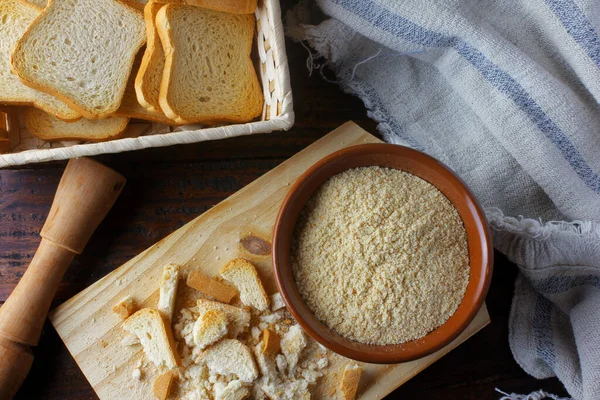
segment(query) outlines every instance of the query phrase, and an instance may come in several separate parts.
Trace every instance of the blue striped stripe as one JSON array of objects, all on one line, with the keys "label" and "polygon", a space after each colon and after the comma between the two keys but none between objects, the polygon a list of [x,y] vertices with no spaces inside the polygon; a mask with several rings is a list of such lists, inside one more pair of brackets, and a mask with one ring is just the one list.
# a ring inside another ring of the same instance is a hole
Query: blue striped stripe
[{"label": "blue striped stripe", "polygon": [[532,321],[534,332],[534,337],[536,344],[536,351],[538,356],[547,363],[550,368],[554,370],[556,362],[556,356],[553,339],[552,318],[552,303],[547,299],[537,293],[537,297]]},{"label": "blue striped stripe", "polygon": [[569,34],[584,50],[591,59],[600,67],[600,39],[596,31],[578,6],[571,0],[545,0],[546,3],[552,10],[559,19]]},{"label": "blue striped stripe", "polygon": [[583,182],[596,193],[600,193],[600,178],[585,161],[582,155],[573,144],[568,137],[552,119],[546,115],[542,109],[522,86],[506,72],[500,69],[488,59],[478,50],[461,39],[443,35],[420,26],[396,14],[392,13],[371,0],[332,0],[337,4],[350,12],[355,14],[375,27],[392,35],[422,46],[454,48],[461,56],[475,67],[487,80],[516,104],[548,139],[555,145],[563,157],[570,165]]}]

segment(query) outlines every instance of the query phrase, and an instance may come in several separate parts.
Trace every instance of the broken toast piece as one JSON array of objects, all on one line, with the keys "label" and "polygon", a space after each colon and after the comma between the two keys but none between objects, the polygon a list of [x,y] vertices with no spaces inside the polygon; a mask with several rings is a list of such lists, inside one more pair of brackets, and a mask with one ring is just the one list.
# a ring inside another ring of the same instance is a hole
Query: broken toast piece
[{"label": "broken toast piece", "polygon": [[220,273],[222,277],[236,286],[240,293],[240,300],[246,305],[251,306],[260,311],[264,311],[268,309],[269,305],[269,298],[264,289],[254,265],[245,259],[238,258],[231,261],[221,269]]},{"label": "broken toast piece", "polygon": [[169,369],[174,368],[181,363],[179,357],[171,331],[170,325],[164,323],[163,319],[160,313],[156,310],[147,308],[138,311],[132,315],[123,322],[123,329],[134,334],[138,337],[149,360],[151,361],[158,367],[164,366]]},{"label": "broken toast piece", "polygon": [[210,347],[201,354],[199,361],[205,364],[213,373],[224,375],[235,374],[242,382],[253,382],[258,376],[258,371],[253,357],[249,348],[238,340],[232,339],[225,339],[220,342]]},{"label": "broken toast piece", "polygon": [[234,288],[219,282],[202,274],[197,271],[190,271],[186,283],[189,286],[223,303],[230,303],[233,298],[237,295],[237,290]]},{"label": "broken toast piece", "polygon": [[344,400],[353,400],[355,399],[362,372],[362,367],[356,364],[352,365],[346,365],[343,374],[342,380],[340,386],[340,391],[342,394]]},{"label": "broken toast piece", "polygon": [[157,308],[166,320],[170,322],[172,319],[174,310],[179,278],[179,274],[180,266],[173,264],[169,264],[164,267],[161,282],[159,299]]},{"label": "broken toast piece", "polygon": [[135,306],[133,298],[131,296],[127,296],[113,306],[112,310],[123,319],[127,318],[134,312]]},{"label": "broken toast piece", "polygon": [[227,318],[229,325],[229,335],[234,338],[247,329],[250,323],[250,312],[241,308],[205,299],[199,299],[197,302],[197,306],[201,315],[210,310],[218,310],[224,313]]},{"label": "broken toast piece", "polygon": [[210,310],[200,315],[200,316],[195,323],[193,329],[193,335],[194,341],[199,348],[203,349],[221,339],[227,334],[228,330],[227,328],[228,322],[226,315],[221,310]]}]

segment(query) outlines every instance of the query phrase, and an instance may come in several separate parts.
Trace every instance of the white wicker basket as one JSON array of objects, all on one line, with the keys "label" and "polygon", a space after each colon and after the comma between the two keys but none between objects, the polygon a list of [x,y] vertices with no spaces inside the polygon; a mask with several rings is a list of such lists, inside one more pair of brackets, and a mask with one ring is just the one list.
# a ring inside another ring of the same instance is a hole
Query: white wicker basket
[{"label": "white wicker basket", "polygon": [[174,128],[166,125],[142,121],[130,123],[123,138],[100,143],[68,142],[45,142],[31,135],[24,127],[18,108],[10,108],[8,114],[8,131],[9,153],[0,154],[0,168],[18,165],[110,153],[115,153],[140,149],[206,141],[259,133],[265,133],[277,130],[288,130],[294,123],[293,104],[279,0],[260,0],[255,14],[257,21],[256,27],[259,64],[258,72],[262,83],[265,101],[261,120],[247,123],[208,128],[197,125],[185,125]]}]

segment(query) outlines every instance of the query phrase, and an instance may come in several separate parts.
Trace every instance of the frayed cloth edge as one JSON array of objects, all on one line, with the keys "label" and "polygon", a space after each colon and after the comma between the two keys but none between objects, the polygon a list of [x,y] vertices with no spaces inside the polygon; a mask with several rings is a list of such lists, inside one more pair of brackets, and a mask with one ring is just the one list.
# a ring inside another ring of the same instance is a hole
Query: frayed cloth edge
[{"label": "frayed cloth edge", "polygon": [[576,220],[571,222],[559,221],[549,221],[544,223],[541,219],[537,219],[526,218],[522,216],[514,217],[505,216],[501,210],[497,208],[485,208],[485,214],[492,229],[498,231],[502,231],[525,236],[536,239],[543,240],[547,239],[551,236],[559,234],[565,234],[582,236],[587,238],[600,239],[600,223],[593,221],[586,221]]}]

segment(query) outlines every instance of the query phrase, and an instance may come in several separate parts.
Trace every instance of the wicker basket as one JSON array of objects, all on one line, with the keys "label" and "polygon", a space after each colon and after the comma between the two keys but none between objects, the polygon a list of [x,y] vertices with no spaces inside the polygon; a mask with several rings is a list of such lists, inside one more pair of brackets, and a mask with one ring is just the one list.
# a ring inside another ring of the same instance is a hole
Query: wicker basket
[{"label": "wicker basket", "polygon": [[15,107],[8,107],[6,124],[8,140],[0,138],[0,149],[3,144],[8,149],[8,153],[0,154],[0,168],[18,165],[110,153],[115,153],[140,149],[198,142],[289,129],[294,123],[293,105],[279,0],[260,0],[256,13],[257,53],[260,66],[257,71],[261,79],[265,100],[261,120],[247,123],[207,128],[197,125],[187,125],[176,127],[136,120],[131,121],[123,138],[99,143],[89,143],[72,141],[66,142],[46,142],[36,138],[25,129],[19,109]]}]

